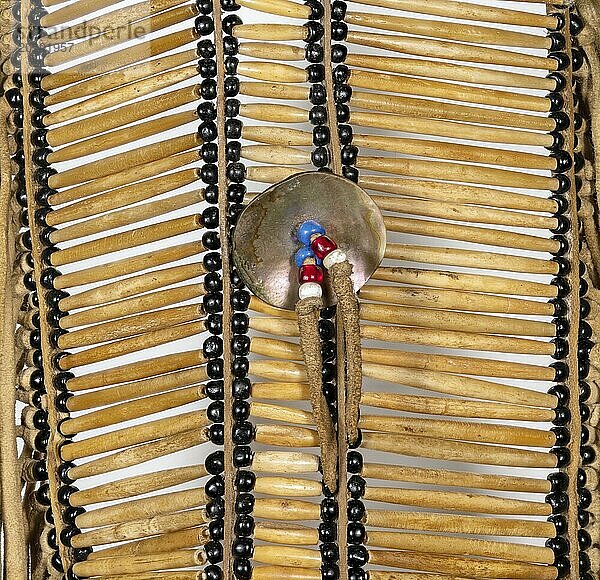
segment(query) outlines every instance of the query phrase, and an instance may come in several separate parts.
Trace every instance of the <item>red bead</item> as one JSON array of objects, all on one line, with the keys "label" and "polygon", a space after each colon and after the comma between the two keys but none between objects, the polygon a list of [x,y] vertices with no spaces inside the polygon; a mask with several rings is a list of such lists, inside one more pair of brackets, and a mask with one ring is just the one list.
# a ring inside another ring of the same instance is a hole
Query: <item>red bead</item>
[{"label": "red bead", "polygon": [[300,284],[305,283],[311,282],[319,284],[323,283],[324,276],[323,271],[321,267],[314,264],[304,264],[299,270],[299,280]]},{"label": "red bead", "polygon": [[324,258],[330,253],[337,248],[336,243],[328,237],[324,235],[321,235],[313,240],[311,243],[311,248],[317,258],[322,260]]}]

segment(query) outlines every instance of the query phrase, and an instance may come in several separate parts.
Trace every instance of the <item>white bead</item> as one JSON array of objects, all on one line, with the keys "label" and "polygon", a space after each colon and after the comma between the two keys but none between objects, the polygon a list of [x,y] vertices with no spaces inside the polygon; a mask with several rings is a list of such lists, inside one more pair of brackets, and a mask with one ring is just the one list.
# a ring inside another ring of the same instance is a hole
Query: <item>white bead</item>
[{"label": "white bead", "polygon": [[326,256],[324,257],[323,262],[324,266],[329,270],[334,264],[339,263],[346,261],[347,257],[343,251],[339,249],[335,249]]},{"label": "white bead", "polygon": [[308,282],[300,285],[299,290],[299,298],[301,299],[315,297],[322,297],[322,286],[314,282]]}]

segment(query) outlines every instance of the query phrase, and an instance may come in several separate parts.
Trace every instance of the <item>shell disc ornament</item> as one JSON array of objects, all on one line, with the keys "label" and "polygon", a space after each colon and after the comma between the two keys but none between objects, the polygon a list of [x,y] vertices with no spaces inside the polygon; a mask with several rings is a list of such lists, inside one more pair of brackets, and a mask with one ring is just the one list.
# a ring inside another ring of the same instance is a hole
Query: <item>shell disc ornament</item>
[{"label": "shell disc ornament", "polygon": [[[295,235],[300,224],[309,220],[314,220],[323,225],[353,266],[352,281],[356,292],[365,284],[380,264],[384,256],[386,233],[383,218],[378,208],[365,191],[350,180],[330,173],[308,172],[295,175],[269,188],[255,198],[240,215],[233,238],[233,259],[240,275],[247,286],[255,295],[272,306],[293,310],[298,300],[299,284],[294,256],[301,244]],[[326,306],[334,304],[335,299],[329,287],[325,283],[323,299]]]}]

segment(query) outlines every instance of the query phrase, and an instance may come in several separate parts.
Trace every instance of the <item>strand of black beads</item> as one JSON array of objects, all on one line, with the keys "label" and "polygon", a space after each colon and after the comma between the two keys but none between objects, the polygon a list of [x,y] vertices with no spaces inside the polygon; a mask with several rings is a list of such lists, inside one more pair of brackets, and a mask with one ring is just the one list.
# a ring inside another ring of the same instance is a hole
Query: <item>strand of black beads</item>
[{"label": "strand of black beads", "polygon": [[334,0],[331,5],[332,28],[331,32],[332,38],[331,57],[334,67],[332,72],[333,76],[333,93],[337,118],[338,132],[341,149],[342,174],[353,182],[358,182],[358,171],[355,166],[359,150],[353,143],[353,130],[350,124],[350,111],[349,104],[352,94],[352,89],[349,83],[350,73],[349,67],[344,63],[347,55],[347,47],[342,43],[346,40],[348,29],[345,19],[347,8],[346,2],[339,0]]},{"label": "strand of black beads", "polygon": [[[251,445],[255,437],[255,429],[250,419],[251,382],[248,377],[250,345],[248,308],[251,296],[233,267],[229,275],[232,289],[230,304],[232,315],[231,322],[232,382],[231,433],[233,460],[236,470],[234,482],[234,534],[231,547],[233,576],[240,580],[248,580],[252,577],[253,569],[251,560],[254,552],[254,522],[253,518],[255,475],[251,468]],[[239,47],[237,39],[233,34],[234,27],[243,23],[235,12],[240,7],[234,2],[221,1],[222,19],[223,66],[224,76],[222,89],[225,99],[225,149],[227,192],[227,221],[229,242],[241,211],[247,190],[245,183],[247,169],[241,159],[242,122],[239,116],[240,102],[237,98],[240,86],[237,71],[239,60],[237,56]]]},{"label": "strand of black beads", "polygon": [[[41,248],[41,269],[39,273],[39,282],[46,300],[45,317],[45,332],[47,332],[50,350],[55,353],[55,364],[64,353],[59,353],[58,338],[66,332],[59,327],[60,319],[68,313],[60,311],[59,302],[66,294],[55,290],[54,281],[60,272],[51,266],[50,260],[53,253],[57,248],[51,243],[49,235],[55,230],[46,224],[46,217],[50,210],[48,199],[55,192],[48,187],[48,179],[55,171],[50,168],[47,159],[51,151],[48,145],[43,120],[48,111],[44,108],[47,94],[41,87],[41,81],[48,73],[43,67],[44,59],[47,51],[39,46],[38,41],[42,34],[40,20],[47,13],[39,0],[32,0],[28,19],[28,69],[29,105],[31,109],[31,117],[30,148],[34,182],[35,214],[30,219],[35,219],[35,225]],[[57,500],[62,509],[62,522],[60,533],[54,539],[57,546],[50,563],[55,572],[66,573],[66,578],[72,580],[76,578],[71,569],[65,570],[66,566],[61,557],[58,542],[67,548],[74,562],[83,561],[90,555],[91,549],[72,549],[71,539],[80,532],[75,523],[75,518],[86,510],[71,506],[69,498],[77,489],[68,474],[72,463],[62,462],[57,465]],[[52,403],[57,417],[57,432],[55,436],[62,439],[62,444],[66,440],[60,431],[60,423],[69,417],[68,401],[72,394],[68,390],[67,381],[73,375],[57,372],[53,379],[55,398]]]},{"label": "strand of black beads", "polygon": [[201,77],[200,90],[201,101],[196,109],[201,122],[198,131],[203,144],[200,149],[201,164],[200,177],[205,185],[205,200],[208,205],[203,211],[202,218],[205,231],[202,238],[203,245],[208,251],[204,257],[204,265],[207,271],[204,280],[206,293],[203,299],[203,307],[207,317],[207,329],[210,334],[203,343],[203,352],[208,361],[207,368],[210,380],[206,386],[206,394],[211,402],[207,410],[208,417],[212,423],[209,428],[209,440],[218,448],[206,457],[205,466],[211,476],[204,487],[208,498],[207,513],[210,519],[209,526],[210,539],[205,546],[207,562],[204,572],[206,580],[221,580],[223,573],[222,569],[225,502],[223,498],[224,490],[224,418],[223,407],[224,403],[222,315],[223,303],[219,226],[218,139],[216,120],[217,78],[216,52],[213,38],[215,27],[212,1],[197,0],[197,4],[200,14],[195,21],[195,27],[201,38],[197,45],[198,61],[198,71]]},{"label": "strand of black beads", "polygon": [[[359,172],[355,166],[359,151],[353,143],[353,131],[350,121],[351,114],[349,104],[353,93],[349,81],[351,71],[346,64],[347,48],[344,43],[348,33],[348,27],[345,21],[347,6],[345,1],[335,0],[330,3],[331,25],[331,60],[333,85],[332,90],[336,116],[335,123],[340,149],[341,174],[355,183],[359,181]],[[359,434],[359,439],[348,452],[346,458],[346,470],[349,477],[346,482],[348,498],[344,520],[347,521],[346,538],[342,538],[341,531],[339,541],[347,541],[347,562],[343,563],[345,569],[342,576],[351,580],[367,580],[368,574],[364,568],[368,562],[369,556],[365,546],[366,538],[366,530],[362,521],[365,514],[365,507],[362,501],[366,487],[366,482],[361,476],[363,460],[360,450],[361,438]]]},{"label": "strand of black beads", "polygon": [[[588,551],[592,545],[592,539],[587,529],[591,519],[589,510],[592,502],[592,493],[588,486],[587,469],[591,469],[590,465],[595,459],[595,451],[591,445],[589,424],[590,416],[590,409],[587,404],[591,391],[590,386],[587,381],[590,368],[590,352],[595,343],[591,340],[592,328],[586,320],[590,313],[590,304],[586,297],[588,290],[588,284],[585,265],[583,261],[579,264],[580,284],[580,313],[578,347],[578,358],[579,400],[582,428],[580,447],[580,454],[581,460],[577,478],[578,500],[578,518],[579,576],[580,580],[592,580],[591,565]],[[569,23],[571,36],[573,40],[573,68],[575,73],[580,69],[583,62],[583,54],[577,46],[577,36],[583,28],[583,21],[574,9],[570,11]],[[578,195],[577,202],[581,203],[579,197],[585,177],[582,172],[583,164],[583,156],[580,163],[576,162],[576,170],[580,175],[576,175],[576,188]],[[575,101],[575,111],[579,108],[581,87],[576,75],[573,82],[573,93]],[[583,144],[586,137],[582,122],[576,129],[576,149],[580,149],[579,144]]]}]

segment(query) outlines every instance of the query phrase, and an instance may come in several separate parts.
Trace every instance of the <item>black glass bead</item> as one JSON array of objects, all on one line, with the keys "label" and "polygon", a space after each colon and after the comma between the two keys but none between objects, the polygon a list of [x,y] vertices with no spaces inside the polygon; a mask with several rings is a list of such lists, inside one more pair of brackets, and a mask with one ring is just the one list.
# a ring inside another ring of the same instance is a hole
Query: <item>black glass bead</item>
[{"label": "black glass bead", "polygon": [[[216,139],[218,134],[216,124],[212,121],[206,121],[199,126],[198,133],[201,138],[205,143],[213,141]],[[203,147],[201,153],[204,161],[208,163],[214,163],[216,160],[214,156],[216,145],[213,147]]]},{"label": "black glass bead", "polygon": [[347,468],[350,473],[357,474],[361,472],[363,467],[363,458],[361,453],[356,451],[350,451],[347,456]]},{"label": "black glass bead", "polygon": [[237,74],[237,69],[239,65],[239,59],[234,56],[229,56],[225,58],[224,65],[226,75],[233,75]]},{"label": "black glass bead", "polygon": [[60,537],[62,544],[66,546],[71,547],[71,541],[73,537],[81,533],[81,530],[74,526],[64,528],[61,532]]},{"label": "black glass bead", "polygon": [[223,359],[214,359],[208,361],[207,366],[207,373],[210,378],[215,380],[219,380],[223,378]]},{"label": "black glass bead", "polygon": [[567,494],[562,492],[558,492],[546,495],[545,501],[551,506],[553,514],[557,514],[564,513],[568,510],[569,504],[569,498]]},{"label": "black glass bead", "polygon": [[350,521],[360,521],[364,518],[366,511],[365,507],[362,501],[355,499],[349,499],[347,506],[347,516]]},{"label": "black glass bead", "polygon": [[232,414],[235,422],[240,422],[246,421],[250,415],[250,405],[247,401],[238,399],[233,402]]},{"label": "black glass bead", "polygon": [[32,144],[36,147],[41,147],[43,148],[48,146],[47,135],[47,129],[36,129],[32,132],[30,140]]},{"label": "black glass bead", "polygon": [[195,30],[202,36],[206,36],[214,32],[214,22],[212,17],[207,15],[203,15],[196,18],[194,24]]},{"label": "black glass bead", "polygon": [[47,413],[43,410],[39,410],[34,413],[32,418],[32,422],[35,429],[40,430],[48,429],[48,417]]},{"label": "black glass bead", "polygon": [[237,15],[227,15],[222,21],[222,27],[224,32],[228,35],[232,35],[234,27],[243,24],[241,18]]},{"label": "black glass bead", "polygon": [[337,520],[339,514],[338,505],[334,498],[325,498],[322,502],[320,508],[321,516],[322,520],[328,522],[332,522]]},{"label": "black glass bead", "polygon": [[[242,123],[239,119],[235,119],[227,119],[225,123],[225,128],[226,134],[229,139],[240,139],[243,127]],[[236,182],[240,183],[240,180],[236,178]]]},{"label": "black glass bead", "polygon": [[349,122],[350,116],[350,110],[348,106],[344,104],[336,104],[336,116],[337,122],[344,124]]},{"label": "black glass bead", "polygon": [[222,292],[222,282],[220,274],[216,272],[210,272],[205,275],[204,280],[204,286],[206,291],[211,293],[218,292]]},{"label": "black glass bead", "polygon": [[334,91],[334,99],[335,103],[340,104],[348,103],[352,96],[352,88],[347,84],[340,84],[335,86]]},{"label": "black glass bead", "polygon": [[254,530],[255,523],[253,517],[248,515],[239,515],[235,523],[235,531],[237,535],[246,537],[252,535]]},{"label": "black glass bead", "polygon": [[234,448],[233,459],[234,466],[239,468],[243,467],[247,467],[251,465],[253,455],[250,447],[246,446],[237,446]]},{"label": "black glass bead", "polygon": [[579,113],[575,111],[574,118],[574,125],[575,131],[580,131],[583,126],[584,122],[583,116]]},{"label": "black glass bead", "polygon": [[234,335],[231,341],[232,350],[235,355],[242,356],[248,356],[250,349],[250,338],[245,335]]},{"label": "black glass bead", "polygon": [[350,567],[363,567],[368,563],[369,559],[369,555],[368,551],[365,546],[359,545],[353,545],[348,547],[348,562]]},{"label": "black glass bead", "polygon": [[320,550],[323,563],[332,564],[336,563],[339,559],[339,551],[338,546],[334,543],[325,543],[320,545]]},{"label": "black glass bead", "polygon": [[213,444],[221,446],[224,442],[224,429],[222,424],[214,424],[209,427],[209,438]]},{"label": "black glass bead", "polygon": [[57,497],[59,503],[64,506],[69,506],[69,497],[79,489],[74,486],[70,485],[65,485],[58,488]]},{"label": "black glass bead", "polygon": [[332,321],[325,319],[321,319],[318,323],[318,327],[319,333],[321,340],[332,340],[335,336],[335,327]]},{"label": "black glass bead", "polygon": [[345,61],[347,56],[347,46],[340,44],[333,44],[331,47],[331,59],[333,63],[341,63]]},{"label": "black glass bead", "polygon": [[37,329],[36,329],[30,332],[30,344],[32,348],[40,349],[41,345],[41,335],[39,330]]},{"label": "black glass bead", "polygon": [[580,302],[580,315],[582,318],[586,318],[590,315],[591,307],[589,301],[584,298],[582,298]]},{"label": "black glass bead", "polygon": [[236,378],[244,378],[248,374],[249,368],[249,361],[247,357],[239,356],[235,357],[232,365],[232,369],[233,373]]},{"label": "black glass bead", "polygon": [[580,381],[579,384],[579,391],[580,401],[583,402],[588,400],[591,395],[591,388],[588,383],[584,381]]},{"label": "black glass bead", "polygon": [[305,42],[310,43],[315,43],[319,41],[323,38],[324,34],[324,28],[322,24],[316,21],[312,20],[304,25],[307,30],[306,31]]},{"label": "black glass bead", "polygon": [[368,580],[368,572],[360,568],[356,567],[357,568],[353,568],[349,569],[348,574],[348,580]]},{"label": "black glass bead", "polygon": [[212,79],[204,79],[200,84],[200,90],[201,96],[204,100],[208,100],[208,101],[216,99],[217,95],[217,87],[216,82]]},{"label": "black glass bead", "polygon": [[318,125],[313,128],[313,144],[318,147],[321,147],[329,144],[331,135],[329,129],[326,125]]},{"label": "black glass bead", "polygon": [[253,511],[254,507],[255,499],[253,495],[248,493],[240,493],[236,499],[235,504],[235,510],[236,514],[241,515],[248,515]]},{"label": "black glass bead", "polygon": [[311,156],[311,160],[314,166],[319,168],[327,166],[329,163],[329,150],[325,147],[317,147],[312,151]]},{"label": "black glass bead", "polygon": [[341,160],[343,164],[350,165],[355,165],[358,154],[358,147],[351,145],[345,145],[341,151]]},{"label": "black glass bead", "polygon": [[253,568],[250,560],[243,558],[236,558],[233,564],[233,568],[235,577],[241,580],[249,580],[252,578]]},{"label": "black glass bead", "polygon": [[357,475],[352,475],[348,481],[347,485],[348,491],[353,499],[358,499],[363,496],[366,488],[366,484],[364,479]]},{"label": "black glass bead", "polygon": [[569,345],[566,339],[562,338],[556,338],[551,341],[554,345],[555,349],[552,355],[553,358],[559,360],[566,358],[569,351]]},{"label": "black glass bead", "polygon": [[594,448],[586,445],[581,447],[581,454],[582,464],[587,465],[592,464],[596,457],[596,454]]},{"label": "black glass bead", "polygon": [[224,37],[223,42],[224,53],[227,55],[234,55],[238,53],[239,48],[239,44],[238,39],[234,36],[228,35]]},{"label": "black glass bead", "polygon": [[233,381],[233,397],[240,399],[248,399],[251,395],[251,385],[250,381],[246,378],[239,378]]},{"label": "black glass bead", "polygon": [[220,247],[220,240],[219,235],[217,231],[205,231],[202,237],[202,244],[206,249],[211,250],[218,250]]},{"label": "black glass bead", "polygon": [[322,522],[319,526],[318,530],[319,536],[319,540],[324,543],[336,541],[337,533],[336,525],[332,523],[328,522]]},{"label": "black glass bead", "polygon": [[324,125],[327,121],[327,110],[325,106],[315,105],[309,112],[309,121],[314,125]]},{"label": "black glass bead", "polygon": [[566,554],[569,552],[569,543],[567,539],[559,536],[549,539],[545,542],[545,546],[550,549],[554,552],[555,558],[557,558]]},{"label": "black glass bead", "polygon": [[[54,520],[53,515],[51,508],[49,508],[45,511],[44,516],[45,522],[51,526],[55,525],[54,524]],[[52,530],[54,530],[55,531],[53,527]]]},{"label": "black glass bead", "polygon": [[564,235],[555,235],[550,238],[558,243],[558,249],[553,253],[556,258],[563,258],[560,260],[554,259],[559,265],[558,275],[563,276],[567,275],[570,271],[570,262],[562,257],[569,251],[569,245],[568,241]]},{"label": "black glass bead", "polygon": [[556,125],[556,131],[564,131],[568,129],[570,125],[570,119],[568,115],[562,111],[557,112],[553,112],[548,116],[555,121]]},{"label": "black glass bead", "polygon": [[218,541],[223,540],[224,536],[224,523],[222,519],[216,519],[208,523],[209,532],[211,539]]},{"label": "black glass bead", "polygon": [[207,559],[210,563],[215,564],[221,562],[223,558],[223,548],[221,543],[216,541],[210,541],[205,544],[204,549],[205,554]]},{"label": "black glass bead", "polygon": [[[327,95],[326,90],[324,86],[320,84],[315,84],[310,87],[309,94],[309,99],[312,104],[317,106],[325,104],[327,101]],[[315,124],[324,124],[326,121],[326,115],[323,122],[319,123],[312,123]]]},{"label": "black glass bead", "polygon": [[48,478],[48,474],[46,466],[45,461],[39,460],[41,461],[36,461],[33,465],[32,472],[33,478],[37,481],[46,481]]},{"label": "black glass bead", "polygon": [[561,150],[549,155],[556,160],[557,167],[556,167],[555,171],[559,173],[564,173],[571,169],[573,165],[573,161],[569,153],[565,150]]},{"label": "black glass bead", "polygon": [[223,401],[214,401],[207,407],[207,415],[208,419],[214,423],[220,423],[224,421],[224,406]]},{"label": "black glass bead", "polygon": [[232,436],[233,442],[237,445],[248,445],[253,441],[255,432],[254,427],[251,422],[247,421],[243,421],[235,424],[232,429]]},{"label": "black glass bead", "polygon": [[568,448],[564,447],[554,447],[549,451],[556,456],[557,460],[557,467],[561,468],[569,465],[571,461],[571,454]]},{"label": "black glass bead", "polygon": [[587,531],[583,530],[578,530],[578,542],[580,550],[587,550],[591,547],[592,543],[591,536]]},{"label": "black glass bead", "polygon": [[329,363],[324,363],[322,366],[322,370],[321,374],[323,382],[327,383],[333,381],[336,376],[336,365]]},{"label": "black glass bead", "polygon": [[224,470],[225,466],[224,455],[224,451],[216,451],[207,456],[205,460],[205,466],[209,474],[213,475],[217,475],[221,474]]},{"label": "black glass bead", "polygon": [[205,228],[211,229],[215,229],[219,227],[219,210],[217,206],[208,206],[203,210],[202,215],[202,221]]},{"label": "black glass bead", "polygon": [[584,487],[579,490],[578,505],[579,509],[586,509],[590,507],[592,502],[592,495],[590,490]]},{"label": "black glass bead", "polygon": [[236,474],[235,485],[239,492],[246,493],[251,492],[254,488],[256,480],[256,476],[250,471],[245,470],[241,470]]},{"label": "black glass bead", "polygon": [[555,417],[553,421],[554,425],[562,426],[566,425],[570,422],[571,418],[571,414],[569,409],[565,406],[558,406],[555,410]]},{"label": "black glass bead", "polygon": [[336,357],[336,352],[337,348],[335,342],[331,341],[324,341],[321,345],[321,353],[323,362],[332,362]]},{"label": "black glass bead", "polygon": [[200,13],[205,14],[207,15],[212,13],[213,12],[213,8],[212,1],[210,0],[196,0],[195,3]]},{"label": "black glass bead", "polygon": [[232,330],[234,334],[244,334],[248,332],[249,326],[249,316],[244,313],[234,313],[232,319]]},{"label": "black glass bead", "polygon": [[321,580],[339,580],[339,569],[337,565],[333,564],[324,564],[321,568]]},{"label": "black glass bead", "polygon": [[203,574],[206,580],[222,580],[223,576],[222,570],[219,566],[215,565],[211,565],[206,567],[205,568]]},{"label": "black glass bead", "polygon": [[582,403],[581,402],[579,406],[580,408],[580,412],[581,420],[585,422],[586,421],[590,418],[590,411],[588,406]]},{"label": "black glass bead", "polygon": [[[245,179],[246,173],[246,169],[243,163],[230,163],[227,167],[227,175],[228,179],[236,183],[242,183]],[[235,121],[231,119],[226,122]]]},{"label": "black glass bead", "polygon": [[253,543],[252,539],[248,538],[237,538],[233,544],[233,550],[235,557],[240,558],[251,558],[253,554]]},{"label": "black glass bead", "polygon": [[234,183],[229,185],[227,193],[228,200],[233,203],[243,203],[244,199],[247,189],[243,184]]},{"label": "black glass bead", "polygon": [[310,20],[319,20],[323,18],[324,14],[324,10],[323,6],[319,0],[307,0],[303,3],[307,6],[311,8],[311,12],[309,16]]},{"label": "black glass bead", "polygon": [[48,96],[48,92],[43,90],[40,88],[34,88],[30,93],[29,98],[29,102],[32,107],[39,109],[44,109],[44,99]]},{"label": "black glass bead", "polygon": [[579,334],[580,338],[589,340],[592,336],[592,332],[593,332],[591,327],[587,321],[580,321],[579,332]]},{"label": "black glass bead", "polygon": [[587,553],[583,551],[579,553],[579,569],[580,573],[584,573],[589,571],[591,568],[591,562],[589,557]]},{"label": "black glass bead", "polygon": [[332,40],[338,42],[346,40],[348,32],[348,27],[345,22],[337,21],[333,21],[331,24],[331,30]]},{"label": "black glass bead", "polygon": [[204,341],[203,348],[203,352],[206,358],[217,358],[223,355],[223,347],[222,338],[215,336],[210,336]]},{"label": "black glass bead", "polygon": [[232,300],[231,300],[233,308],[238,311],[247,311],[250,301],[250,294],[245,290],[236,290],[232,295]]},{"label": "black glass bead", "polygon": [[561,277],[556,277],[551,280],[551,284],[557,287],[558,291],[558,297],[563,298],[567,296],[570,292],[570,287],[568,282],[565,278]]},{"label": "black glass bead", "polygon": [[45,116],[50,112],[45,109],[35,109],[31,115],[31,119],[32,125],[36,128],[40,128],[40,129],[45,127],[43,120]]},{"label": "black glass bead", "polygon": [[[232,162],[237,162],[240,160],[242,147],[240,141],[229,141],[226,146],[226,160]],[[243,164],[239,164],[242,168],[241,178],[238,178],[232,181],[239,183],[243,181],[245,177],[245,168]]]},{"label": "black glass bead", "polygon": [[566,43],[565,38],[563,34],[558,32],[551,32],[548,36],[551,41],[551,45],[549,50],[553,52],[564,50]]},{"label": "black glass bead", "polygon": [[366,531],[364,525],[358,522],[349,522],[347,529],[347,539],[348,543],[353,544],[360,544],[364,543],[366,536]]},{"label": "black glass bead", "polygon": [[67,413],[69,412],[68,403],[69,399],[73,397],[73,393],[66,391],[64,391],[59,393],[56,397],[55,401],[56,407],[60,412]]},{"label": "black glass bead", "polygon": [[305,48],[305,57],[308,62],[313,63],[319,63],[323,61],[324,53],[323,47],[320,44],[312,42],[314,43],[308,43]]},{"label": "black glass bead", "polygon": [[4,96],[8,103],[12,108],[18,108],[22,107],[23,102],[21,93],[18,89],[13,87],[7,90],[4,94]]},{"label": "black glass bead", "polygon": [[35,493],[35,496],[38,503],[43,506],[50,506],[50,500],[49,483],[42,483]]},{"label": "black glass bead", "polygon": [[557,51],[559,52],[552,52],[548,54],[548,57],[556,60],[558,65],[557,69],[560,71],[567,69],[570,65],[571,61],[568,55],[564,52]]},{"label": "black glass bead", "polygon": [[209,272],[213,272],[221,269],[222,265],[221,258],[220,254],[216,252],[209,252],[204,255],[203,260],[203,265]]},{"label": "black glass bead", "polygon": [[32,391],[32,392],[30,396],[31,403],[36,409],[40,409],[43,407],[42,392],[40,391]]},{"label": "black glass bead", "polygon": [[567,532],[568,526],[566,517],[562,515],[553,515],[548,518],[549,522],[554,524],[556,531],[557,536],[563,535]]},{"label": "black glass bead", "polygon": [[[227,77],[224,82],[224,95],[227,97],[234,97],[239,94],[240,84],[238,77]],[[234,139],[239,139],[241,136],[241,128],[239,133],[231,134],[227,133],[227,137]],[[226,123],[226,129],[227,127],[227,121]]]},{"label": "black glass bead", "polygon": [[325,75],[325,69],[323,64],[310,64],[306,69],[308,82],[313,83],[319,83],[324,81]]},{"label": "black glass bead", "polygon": [[554,563],[555,568],[556,566],[558,578],[564,578],[568,576],[570,572],[571,568],[569,559],[565,557],[560,557]]},{"label": "black glass bead", "polygon": [[52,567],[53,568],[57,571],[62,573],[64,570],[61,557],[59,553],[60,552],[54,552],[50,560],[50,563]]},{"label": "black glass bead", "polygon": [[567,386],[562,384],[558,384],[551,387],[548,391],[548,393],[557,397],[559,406],[568,404],[570,398],[570,394],[569,390]]},{"label": "black glass bead", "polygon": [[555,472],[550,474],[547,478],[551,485],[552,492],[563,492],[567,490],[569,483],[569,479],[568,475],[562,472]]},{"label": "black glass bead", "polygon": [[572,56],[572,70],[576,72],[583,66],[584,59],[583,52],[576,48],[572,48],[571,54]]},{"label": "black glass bead", "polygon": [[198,105],[196,110],[198,117],[202,120],[206,122],[213,121],[216,119],[216,109],[214,104],[209,102],[203,102]]}]

